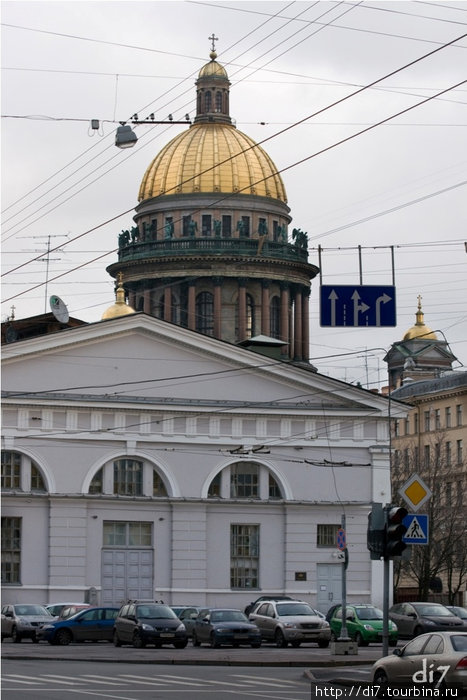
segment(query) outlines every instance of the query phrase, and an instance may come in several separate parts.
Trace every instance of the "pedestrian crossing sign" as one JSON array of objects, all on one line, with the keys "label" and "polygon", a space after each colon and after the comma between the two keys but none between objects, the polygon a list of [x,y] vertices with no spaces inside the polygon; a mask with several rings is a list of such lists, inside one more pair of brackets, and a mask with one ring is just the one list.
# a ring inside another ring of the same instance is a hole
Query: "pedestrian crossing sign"
[{"label": "pedestrian crossing sign", "polygon": [[415,545],[414,544],[428,545],[428,514],[408,514],[402,521],[407,528],[406,532],[402,539],[407,544]]}]

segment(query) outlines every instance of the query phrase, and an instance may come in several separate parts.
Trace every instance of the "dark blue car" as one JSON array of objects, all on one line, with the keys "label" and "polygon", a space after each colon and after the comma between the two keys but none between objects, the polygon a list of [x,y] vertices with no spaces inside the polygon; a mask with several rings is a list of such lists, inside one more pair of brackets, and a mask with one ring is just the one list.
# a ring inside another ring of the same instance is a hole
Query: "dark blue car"
[{"label": "dark blue car", "polygon": [[54,621],[43,626],[37,636],[39,640],[48,641],[50,644],[67,645],[74,641],[76,642],[93,641],[112,641],[114,621],[119,610],[119,607],[92,607],[81,611],[67,619]]}]

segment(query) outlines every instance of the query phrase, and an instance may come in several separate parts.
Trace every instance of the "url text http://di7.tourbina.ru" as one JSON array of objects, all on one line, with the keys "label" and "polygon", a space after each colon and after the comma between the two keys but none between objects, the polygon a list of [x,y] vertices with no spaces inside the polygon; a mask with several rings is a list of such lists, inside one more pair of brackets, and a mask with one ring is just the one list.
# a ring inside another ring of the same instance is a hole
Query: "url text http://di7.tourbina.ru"
[{"label": "url text http://di7.tourbina.ru", "polygon": [[382,697],[389,698],[419,698],[422,700],[426,698],[456,698],[462,696],[458,688],[444,688],[412,686],[396,687],[394,688],[375,685],[354,684],[344,688],[324,687],[316,686],[312,688],[311,694],[311,698],[328,698],[336,700],[347,698],[378,698]]}]

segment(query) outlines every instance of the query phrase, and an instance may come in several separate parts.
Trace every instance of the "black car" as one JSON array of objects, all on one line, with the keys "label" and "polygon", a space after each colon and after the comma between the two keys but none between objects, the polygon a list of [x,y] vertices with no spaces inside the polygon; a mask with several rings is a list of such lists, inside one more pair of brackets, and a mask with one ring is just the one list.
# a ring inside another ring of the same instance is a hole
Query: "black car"
[{"label": "black car", "polygon": [[258,627],[249,621],[242,611],[235,609],[210,608],[201,610],[195,622],[192,634],[193,646],[199,646],[204,642],[210,644],[212,648],[217,648],[224,644],[236,647],[245,644],[258,649],[261,645],[261,633]]},{"label": "black car", "polygon": [[172,645],[176,648],[185,648],[188,642],[188,636],[184,625],[169,606],[163,604],[149,603],[127,602],[119,611],[113,629],[113,642],[116,647],[126,644],[131,644],[136,648],[142,648],[151,643],[157,647],[168,644]]},{"label": "black car", "polygon": [[248,616],[258,604],[264,601],[283,601],[281,600],[289,601],[294,599],[288,596],[284,595],[266,595],[258,598],[254,601],[247,605],[244,610],[245,615]]},{"label": "black car", "polygon": [[431,602],[420,602],[406,602],[393,605],[389,610],[389,617],[397,626],[400,638],[410,638],[415,637],[423,633],[438,631],[463,631],[463,624],[461,619],[455,615],[442,604]]}]

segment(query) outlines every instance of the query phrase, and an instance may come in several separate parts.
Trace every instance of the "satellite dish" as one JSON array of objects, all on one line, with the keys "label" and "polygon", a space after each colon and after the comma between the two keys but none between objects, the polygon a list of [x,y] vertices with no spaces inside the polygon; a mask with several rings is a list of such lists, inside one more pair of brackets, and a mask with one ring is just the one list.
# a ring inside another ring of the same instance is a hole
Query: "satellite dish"
[{"label": "satellite dish", "polygon": [[69,319],[69,315],[67,307],[60,297],[54,295],[50,297],[50,307],[54,316],[59,322],[63,323],[67,323]]}]

